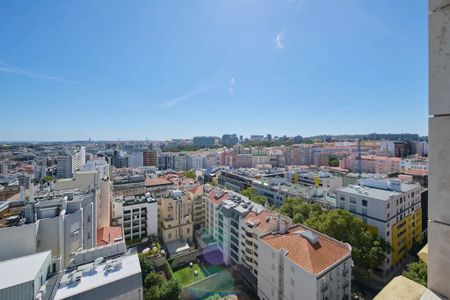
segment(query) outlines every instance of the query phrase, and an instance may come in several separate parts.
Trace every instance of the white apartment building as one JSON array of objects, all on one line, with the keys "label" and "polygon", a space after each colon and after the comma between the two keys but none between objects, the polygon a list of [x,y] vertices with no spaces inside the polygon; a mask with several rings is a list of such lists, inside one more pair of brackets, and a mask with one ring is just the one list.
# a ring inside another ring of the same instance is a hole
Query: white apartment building
[{"label": "white apartment building", "polygon": [[[48,250],[52,251],[52,271],[60,270],[69,263],[71,259],[78,251],[95,247],[97,223],[96,217],[96,199],[93,193],[82,193],[75,191],[59,191],[36,197],[36,201],[31,201],[24,206],[14,208],[19,214],[16,222],[10,222],[4,227],[0,229],[0,243],[2,247],[0,254],[0,260],[9,259]],[[21,214],[25,218],[19,218]]]},{"label": "white apartment building", "polygon": [[283,228],[279,231],[261,236],[256,242],[258,249],[258,297],[263,300],[295,300],[300,299],[304,300],[323,299],[350,299],[351,293],[351,268],[352,264],[351,253],[351,246],[338,241],[302,225],[294,225],[288,228]]},{"label": "white apartment building", "polygon": [[185,153],[180,153],[174,157],[174,163],[175,171],[183,171],[187,170],[187,154]]},{"label": "white apartment building", "polygon": [[400,165],[400,171],[405,172],[412,171],[416,171],[423,172],[423,171],[427,172],[428,170],[428,159],[423,157],[417,156],[416,157],[412,157],[406,158],[401,160]]},{"label": "white apartment building", "polygon": [[125,238],[126,240],[141,239],[148,236],[158,234],[158,207],[156,199],[151,198],[149,193],[144,195],[132,196],[116,196],[113,201],[112,208],[112,222],[114,226],[122,225],[123,227]]},{"label": "white apartment building", "polygon": [[384,140],[380,142],[380,153],[381,155],[390,156],[395,156],[395,143],[392,141],[386,140]]},{"label": "white apartment building", "polygon": [[203,169],[203,163],[204,157],[199,155],[188,155],[186,165],[187,163],[187,170],[192,170],[190,169],[199,170]]},{"label": "white apartment building", "polygon": [[140,167],[144,165],[144,158],[143,151],[135,151],[133,152],[129,152],[128,155],[128,166],[132,168],[136,168]]},{"label": "white apartment building", "polygon": [[58,178],[71,178],[74,172],[80,169],[86,162],[86,154],[85,147],[80,147],[80,149],[70,151],[68,154],[57,157],[57,174]]},{"label": "white apartment building", "polygon": [[374,270],[374,274],[377,279],[385,282],[389,280],[400,264],[406,257],[414,243],[419,243],[422,239],[422,219],[421,196],[422,189],[420,185],[415,183],[405,183],[395,179],[386,180],[371,178],[359,180],[359,185],[352,185],[341,188],[336,191],[337,207],[348,210],[353,214],[359,217],[369,226],[369,230],[390,244],[392,248],[382,265]]},{"label": "white apartment building", "polygon": [[268,155],[252,155],[252,167],[258,167],[256,166],[266,165],[270,164],[270,156]]},{"label": "white apartment building", "polygon": [[335,176],[328,172],[313,172],[300,169],[294,169],[286,172],[285,177],[287,181],[295,184],[299,184],[309,186],[321,187],[325,190],[333,192],[337,189],[343,186],[343,178],[341,177]]}]

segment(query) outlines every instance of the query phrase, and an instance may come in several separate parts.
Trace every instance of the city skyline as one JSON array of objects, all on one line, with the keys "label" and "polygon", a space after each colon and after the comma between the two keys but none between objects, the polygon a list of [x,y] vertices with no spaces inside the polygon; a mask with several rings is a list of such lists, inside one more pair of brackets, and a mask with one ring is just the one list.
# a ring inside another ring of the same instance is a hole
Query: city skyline
[{"label": "city skyline", "polygon": [[98,140],[161,140],[236,132],[245,136],[269,133],[280,136],[383,132],[415,132],[425,136],[428,130],[427,88],[426,3],[401,1],[393,3],[384,1],[374,3],[350,1],[328,3],[326,11],[319,2],[287,0],[266,2],[196,1],[185,3],[156,2],[150,3],[138,2],[125,6],[119,2],[73,3],[52,2],[44,3],[0,3],[2,45],[0,52],[0,99],[4,113],[0,121],[0,141],[43,141]]}]

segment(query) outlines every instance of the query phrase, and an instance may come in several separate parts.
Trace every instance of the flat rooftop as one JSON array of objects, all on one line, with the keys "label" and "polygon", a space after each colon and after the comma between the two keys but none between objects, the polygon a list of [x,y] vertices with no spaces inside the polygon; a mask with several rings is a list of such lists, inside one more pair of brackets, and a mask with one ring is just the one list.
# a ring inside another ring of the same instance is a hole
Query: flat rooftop
[{"label": "flat rooftop", "polygon": [[[121,261],[121,265],[114,268],[108,268],[107,264],[110,264],[111,260],[104,261],[96,267],[93,263],[78,266],[77,270],[65,273],[62,277],[57,291],[54,300],[64,299],[78,295],[90,290],[103,286],[133,275],[141,273],[141,270],[138,257],[137,255],[130,255],[117,258],[116,261]],[[81,276],[79,280],[74,280],[70,283],[70,276],[74,277],[77,275]]]},{"label": "flat rooftop", "polygon": [[50,260],[51,251],[45,251],[34,254],[7,260],[0,262],[0,290],[9,287],[13,286],[34,280],[37,274],[39,273],[42,266],[47,259]]},{"label": "flat rooftop", "polygon": [[361,195],[370,198],[378,199],[381,200],[386,201],[393,197],[401,195],[401,193],[394,191],[378,189],[377,188],[363,187],[355,185],[351,185],[341,188],[339,188],[338,191],[357,195]]}]

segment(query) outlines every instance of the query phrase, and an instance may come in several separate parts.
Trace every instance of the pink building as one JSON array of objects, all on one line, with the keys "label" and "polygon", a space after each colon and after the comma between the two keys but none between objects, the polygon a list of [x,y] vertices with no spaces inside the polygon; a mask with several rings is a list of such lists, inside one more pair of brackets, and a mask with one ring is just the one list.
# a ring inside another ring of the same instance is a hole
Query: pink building
[{"label": "pink building", "polygon": [[[376,173],[387,174],[401,171],[400,170],[400,163],[401,159],[396,157],[390,157],[370,155],[362,155],[361,158],[361,172],[366,173]],[[355,172],[359,172],[359,161],[355,156],[351,155],[346,158],[339,161],[339,167],[345,169]]]}]

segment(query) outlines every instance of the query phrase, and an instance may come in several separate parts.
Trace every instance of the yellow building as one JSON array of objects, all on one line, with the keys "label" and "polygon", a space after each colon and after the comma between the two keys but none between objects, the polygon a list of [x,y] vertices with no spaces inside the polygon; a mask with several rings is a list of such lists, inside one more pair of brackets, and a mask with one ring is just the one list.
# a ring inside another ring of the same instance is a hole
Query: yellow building
[{"label": "yellow building", "polygon": [[412,248],[415,243],[420,243],[422,239],[422,219],[421,196],[422,189],[419,184],[410,182],[405,182],[395,179],[379,179],[371,178],[359,180],[358,185],[351,185],[336,190],[337,207],[348,210],[355,215],[361,218],[368,226],[370,232],[376,234],[390,244],[391,250],[386,254],[386,258],[383,264],[378,268],[372,270],[375,278],[381,281],[386,282],[390,280],[395,272],[401,267],[408,253]]}]

